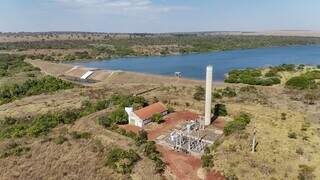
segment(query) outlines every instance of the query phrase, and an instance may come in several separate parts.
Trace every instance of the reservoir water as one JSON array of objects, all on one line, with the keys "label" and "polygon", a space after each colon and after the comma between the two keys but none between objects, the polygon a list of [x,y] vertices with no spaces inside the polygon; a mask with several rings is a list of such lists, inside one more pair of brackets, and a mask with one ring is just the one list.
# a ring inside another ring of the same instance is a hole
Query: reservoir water
[{"label": "reservoir water", "polygon": [[109,60],[101,60],[86,62],[82,62],[72,63],[76,65],[104,69],[129,71],[163,75],[173,76],[175,72],[182,72],[182,76],[184,77],[196,79],[205,79],[205,67],[210,64],[213,65],[214,71],[214,79],[221,82],[224,78],[226,73],[233,69],[254,68],[258,67],[273,66],[283,64],[297,64],[320,65],[320,46],[313,46],[297,46],[283,47],[265,48],[216,52],[173,56],[151,57],[143,57],[121,58]]}]

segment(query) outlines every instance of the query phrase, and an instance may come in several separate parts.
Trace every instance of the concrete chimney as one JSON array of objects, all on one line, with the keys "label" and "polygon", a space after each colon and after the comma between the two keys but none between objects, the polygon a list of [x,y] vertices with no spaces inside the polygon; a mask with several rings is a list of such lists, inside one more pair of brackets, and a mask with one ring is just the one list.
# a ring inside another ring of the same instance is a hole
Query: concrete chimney
[{"label": "concrete chimney", "polygon": [[206,122],[203,124],[207,126],[211,124],[211,115],[212,97],[212,78],[213,68],[210,64],[206,69],[206,89],[205,106],[205,121]]}]

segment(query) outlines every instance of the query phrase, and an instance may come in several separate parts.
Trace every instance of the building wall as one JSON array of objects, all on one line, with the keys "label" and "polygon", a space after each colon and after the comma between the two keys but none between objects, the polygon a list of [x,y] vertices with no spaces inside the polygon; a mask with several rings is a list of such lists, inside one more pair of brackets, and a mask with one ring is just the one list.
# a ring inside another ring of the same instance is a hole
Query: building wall
[{"label": "building wall", "polygon": [[[137,126],[142,128],[144,126],[151,122],[151,119],[152,118],[143,120],[141,119],[136,115],[132,112],[128,117],[129,123],[131,125]],[[166,111],[164,112],[162,112],[161,115],[164,116],[168,114],[168,112]]]},{"label": "building wall", "polygon": [[131,125],[138,126],[139,127],[143,127],[143,122],[140,118],[136,116],[132,113],[130,114],[132,115],[127,116],[130,118],[128,118],[130,126]]}]

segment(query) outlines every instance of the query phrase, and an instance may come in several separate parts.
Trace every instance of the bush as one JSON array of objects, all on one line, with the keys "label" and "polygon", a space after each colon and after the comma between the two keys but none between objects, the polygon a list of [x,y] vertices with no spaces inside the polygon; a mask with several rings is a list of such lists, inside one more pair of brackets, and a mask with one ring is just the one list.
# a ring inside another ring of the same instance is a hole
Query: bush
[{"label": "bush", "polygon": [[293,139],[297,139],[297,134],[294,132],[289,132],[288,135],[289,138]]},{"label": "bush", "polygon": [[310,79],[320,79],[320,71],[318,70],[313,70],[315,71],[311,71],[304,73],[306,74],[302,75]]},{"label": "bush", "polygon": [[118,148],[114,148],[107,153],[105,165],[114,169],[118,172],[124,174],[131,173],[134,166],[136,162],[138,162],[140,159],[139,155],[131,149],[128,151]]},{"label": "bush", "polygon": [[0,139],[7,138],[19,138],[28,135],[33,137],[37,137],[41,135],[47,135],[51,130],[53,128],[60,124],[70,124],[72,123],[81,117],[88,114],[82,112],[91,112],[91,113],[95,112],[90,103],[88,103],[83,105],[82,109],[74,110],[70,110],[65,112],[48,114],[34,117],[30,120],[21,119],[7,118],[3,119],[5,120],[0,120]]},{"label": "bush", "polygon": [[101,117],[99,117],[98,120],[98,124],[104,126],[106,128],[112,127],[111,126],[114,122],[112,120],[105,116]]},{"label": "bush", "polygon": [[260,69],[246,69],[244,70],[233,70],[228,73],[228,77],[225,80],[225,82],[230,83],[242,83],[244,84],[255,85],[270,86],[276,84],[280,84],[281,82],[282,81],[278,78],[280,77],[271,76],[271,73],[267,73],[267,76],[263,76]]},{"label": "bush", "polygon": [[136,144],[139,146],[147,142],[148,138],[148,134],[145,130],[141,129],[143,130],[140,130],[135,140]]},{"label": "bush", "polygon": [[220,94],[222,93],[217,92],[213,92],[212,95],[213,99],[220,99],[224,97]]},{"label": "bush", "polygon": [[302,90],[305,89],[311,89],[316,87],[316,84],[314,80],[309,78],[305,76],[296,76],[298,77],[293,77],[286,82],[286,86],[287,88],[298,89]]},{"label": "bush", "polygon": [[0,54],[0,77],[7,76],[13,76],[18,73],[22,72],[39,71],[39,68],[36,68],[29,64],[25,62],[24,63],[25,56],[23,55],[4,54],[3,54]]},{"label": "bush", "polygon": [[[169,106],[168,109],[168,113],[172,113],[176,111],[175,110],[172,106]],[[186,103],[186,105],[187,105],[187,104]]]},{"label": "bush", "polygon": [[147,106],[148,104],[145,98],[141,96],[136,96],[128,95],[130,96],[120,95],[113,95],[110,99],[109,101],[114,105],[118,105],[120,109],[121,108],[125,108],[126,107],[133,106],[134,108],[143,107]]},{"label": "bush", "polygon": [[154,122],[159,123],[157,124],[162,124],[160,123],[164,122],[164,120],[161,114],[159,113],[154,114],[151,118],[151,121]]},{"label": "bush", "polygon": [[11,143],[8,143],[5,147],[0,153],[0,158],[5,158],[11,156],[20,156],[25,153],[31,150],[30,149],[29,147],[23,147],[19,145],[20,144],[13,142],[9,142]]},{"label": "bush", "polygon": [[300,147],[296,149],[296,153],[300,155],[303,155],[304,152],[302,148]]},{"label": "bush", "polygon": [[55,142],[53,143],[59,144],[63,144],[66,140],[67,142],[67,138],[66,138],[63,136],[60,135],[53,140]]},{"label": "bush", "polygon": [[152,154],[153,153],[158,153],[157,149],[156,148],[155,142],[153,141],[150,141],[146,142],[143,146],[143,151],[144,155],[148,156]]},{"label": "bush", "polygon": [[28,80],[22,84],[20,85],[17,84],[9,85],[2,86],[0,89],[0,104],[7,103],[12,101],[15,99],[27,96],[35,95],[43,93],[52,92],[64,89],[68,89],[73,88],[73,84],[50,76],[46,76],[42,78],[37,80]]},{"label": "bush", "polygon": [[258,93],[258,89],[254,86],[245,86],[240,88],[240,92],[247,93]]},{"label": "bush", "polygon": [[305,165],[299,165],[299,172],[298,179],[301,180],[311,180],[315,178],[315,174],[314,176],[313,172],[315,168],[313,167],[312,167]]},{"label": "bush", "polygon": [[216,99],[220,99],[224,97],[230,97],[228,98],[234,97],[238,94],[236,93],[235,89],[228,87],[227,87],[223,89],[216,89],[212,94],[213,98]]},{"label": "bush", "polygon": [[196,89],[196,91],[193,96],[194,99],[200,101],[205,99],[205,89],[203,87],[199,86],[197,86]]},{"label": "bush", "polygon": [[165,162],[161,159],[159,154],[152,154],[152,157],[149,157],[150,159],[154,161],[155,165],[155,171],[158,173],[163,173],[166,167],[166,166]]},{"label": "bush", "polygon": [[246,126],[250,123],[250,119],[251,119],[249,115],[244,113],[241,113],[241,114],[234,118],[234,120],[227,123],[224,128],[224,134],[227,136],[237,131],[239,131],[244,130]]},{"label": "bush", "polygon": [[208,168],[214,167],[213,166],[214,164],[213,159],[213,155],[211,154],[205,154],[201,156],[202,166]]},{"label": "bush", "polygon": [[116,124],[128,124],[128,116],[124,109],[125,108],[117,108],[115,111],[111,112],[109,116],[107,117],[111,120],[110,121]]},{"label": "bush", "polygon": [[70,133],[71,137],[74,139],[89,139],[91,137],[91,133],[87,132],[80,132],[74,131]]},{"label": "bush", "polygon": [[226,107],[224,104],[216,104],[213,111],[214,112],[214,116],[216,117],[221,116],[226,116],[228,115]]},{"label": "bush", "polygon": [[154,141],[147,141],[143,146],[143,151],[144,155],[145,155],[155,163],[155,171],[159,173],[162,173],[165,169],[166,165],[165,164],[162,160],[160,156],[160,153],[157,151],[156,146]]},{"label": "bush", "polygon": [[271,70],[268,71],[265,75],[265,77],[273,77],[278,76],[277,71],[275,71],[271,69]]},{"label": "bush", "polygon": [[235,97],[237,95],[235,89],[228,87],[226,87],[226,88],[222,90],[222,96],[227,97]]}]

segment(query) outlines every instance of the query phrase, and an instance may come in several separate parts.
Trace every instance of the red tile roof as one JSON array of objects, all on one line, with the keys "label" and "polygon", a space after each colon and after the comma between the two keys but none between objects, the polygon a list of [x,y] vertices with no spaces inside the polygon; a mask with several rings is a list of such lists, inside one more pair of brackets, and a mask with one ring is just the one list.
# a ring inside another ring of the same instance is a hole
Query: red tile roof
[{"label": "red tile roof", "polygon": [[154,114],[158,113],[162,113],[166,111],[167,111],[167,109],[164,104],[160,103],[162,102],[158,102],[143,108],[133,112],[137,115],[137,116],[143,120],[145,120],[151,118]]}]

